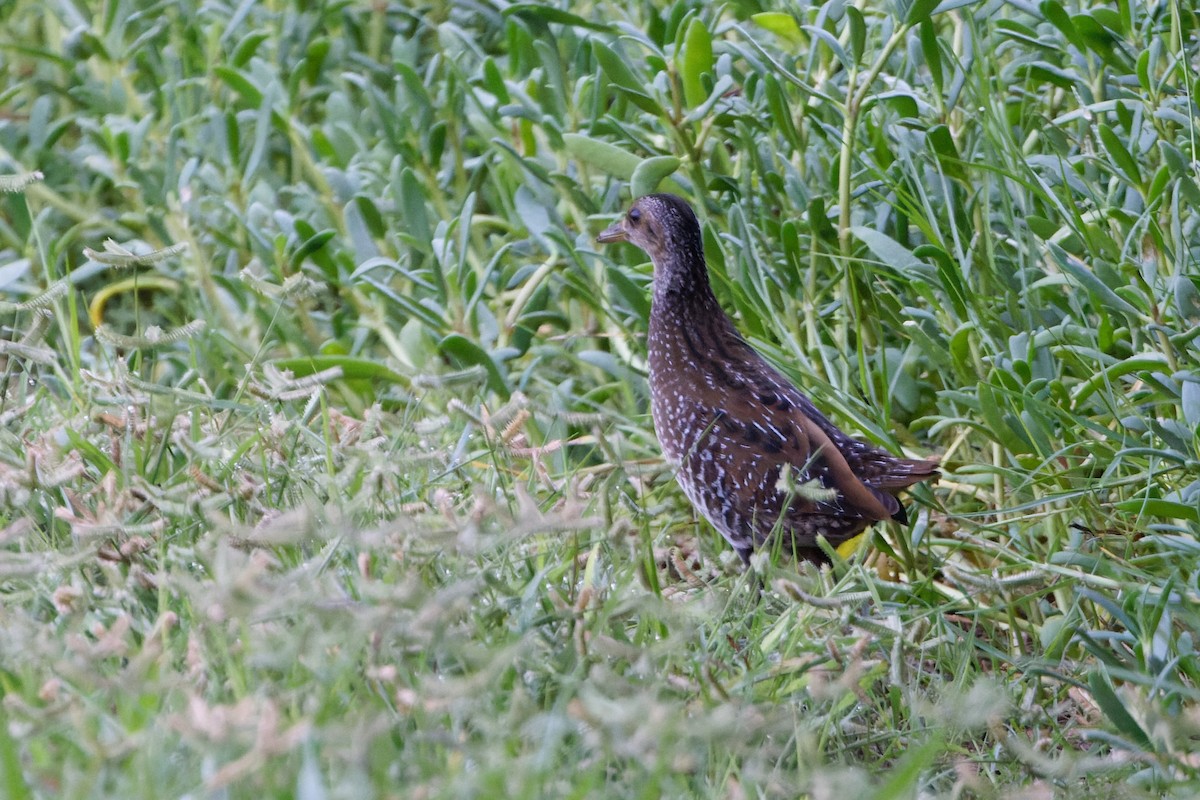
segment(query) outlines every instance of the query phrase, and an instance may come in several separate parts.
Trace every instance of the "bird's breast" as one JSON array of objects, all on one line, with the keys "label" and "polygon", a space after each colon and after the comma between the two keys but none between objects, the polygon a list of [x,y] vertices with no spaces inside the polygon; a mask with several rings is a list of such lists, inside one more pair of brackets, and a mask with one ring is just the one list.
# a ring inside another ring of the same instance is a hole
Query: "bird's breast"
[{"label": "bird's breast", "polygon": [[692,349],[680,346],[676,338],[652,325],[648,341],[649,380],[651,393],[651,409],[656,431],[666,458],[676,465],[693,445],[701,432],[712,423],[714,412],[711,402],[711,392],[706,384],[704,364]]}]

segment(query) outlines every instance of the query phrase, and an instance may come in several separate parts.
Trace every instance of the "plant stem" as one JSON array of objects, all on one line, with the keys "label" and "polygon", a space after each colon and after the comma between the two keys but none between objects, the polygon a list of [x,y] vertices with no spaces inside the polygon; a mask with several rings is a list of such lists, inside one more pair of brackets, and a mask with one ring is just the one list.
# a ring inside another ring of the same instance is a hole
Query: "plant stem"
[{"label": "plant stem", "polygon": [[847,101],[842,133],[842,141],[839,165],[839,224],[838,228],[840,251],[843,258],[850,257],[850,196],[851,164],[856,135],[858,119],[869,91],[893,51],[904,39],[909,29],[908,24],[901,24],[886,43],[862,82],[856,85],[857,67],[852,67],[849,74],[847,88]]}]

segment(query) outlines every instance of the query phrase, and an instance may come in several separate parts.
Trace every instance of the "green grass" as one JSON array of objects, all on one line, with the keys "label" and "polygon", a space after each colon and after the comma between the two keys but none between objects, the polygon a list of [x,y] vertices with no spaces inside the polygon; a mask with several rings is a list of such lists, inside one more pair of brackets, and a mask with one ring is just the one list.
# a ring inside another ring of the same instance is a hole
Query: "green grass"
[{"label": "green grass", "polygon": [[[1200,232],[1196,114],[1197,12],[1188,6],[943,3],[766,4],[465,4],[47,3],[13,0],[0,8],[0,171],[8,175],[0,216],[0,797],[169,797],[1192,797],[1200,788],[1200,587]],[[657,454],[643,373],[650,268],[632,247],[597,249],[592,238],[631,198],[660,186],[683,194],[699,209],[717,294],[751,340],[845,427],[891,448],[943,456],[944,480],[913,498],[913,528],[878,530],[869,551],[824,571],[756,559],[767,593],[687,505]]]}]

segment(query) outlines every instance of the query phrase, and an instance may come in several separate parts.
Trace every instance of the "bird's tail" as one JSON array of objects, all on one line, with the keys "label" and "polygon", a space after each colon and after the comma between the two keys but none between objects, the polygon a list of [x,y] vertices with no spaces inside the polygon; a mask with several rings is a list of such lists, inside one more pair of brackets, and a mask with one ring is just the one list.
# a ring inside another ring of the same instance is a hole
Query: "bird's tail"
[{"label": "bird's tail", "polygon": [[895,458],[889,465],[887,469],[876,475],[871,476],[868,484],[874,488],[891,490],[904,488],[925,481],[934,481],[941,477],[940,464],[938,458],[922,459]]}]

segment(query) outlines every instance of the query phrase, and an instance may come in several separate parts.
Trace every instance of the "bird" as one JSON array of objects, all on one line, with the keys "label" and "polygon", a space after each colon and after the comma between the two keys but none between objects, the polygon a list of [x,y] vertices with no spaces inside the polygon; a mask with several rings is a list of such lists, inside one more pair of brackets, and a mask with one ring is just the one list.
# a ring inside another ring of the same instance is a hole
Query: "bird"
[{"label": "bird", "polygon": [[688,202],[673,194],[649,194],[636,199],[626,213],[597,237],[599,244],[627,241],[645,251],[653,264],[652,297],[647,343],[651,414],[662,451],[686,497],[725,539],[748,566],[753,551],[778,544],[783,553],[820,564],[830,561],[818,543],[821,536],[834,548],[879,521],[891,519],[907,525],[907,513],[895,495],[905,488],[940,477],[938,459],[903,458],[844,433],[816,408],[810,399],[745,340],[712,291],[698,219]]}]

